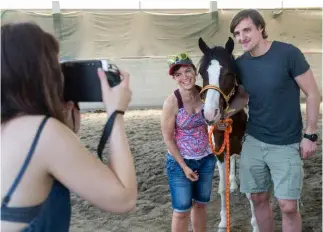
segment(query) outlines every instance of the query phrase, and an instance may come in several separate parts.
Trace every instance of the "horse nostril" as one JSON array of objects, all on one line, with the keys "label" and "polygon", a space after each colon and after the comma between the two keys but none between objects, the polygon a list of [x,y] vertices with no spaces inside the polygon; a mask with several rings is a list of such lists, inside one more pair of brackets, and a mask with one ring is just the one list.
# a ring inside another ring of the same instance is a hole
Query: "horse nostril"
[{"label": "horse nostril", "polygon": [[214,116],[217,116],[218,112],[219,114],[219,109],[215,109],[215,113]]},{"label": "horse nostril", "polygon": [[206,120],[207,125],[212,126],[214,123],[214,121],[210,121]]}]

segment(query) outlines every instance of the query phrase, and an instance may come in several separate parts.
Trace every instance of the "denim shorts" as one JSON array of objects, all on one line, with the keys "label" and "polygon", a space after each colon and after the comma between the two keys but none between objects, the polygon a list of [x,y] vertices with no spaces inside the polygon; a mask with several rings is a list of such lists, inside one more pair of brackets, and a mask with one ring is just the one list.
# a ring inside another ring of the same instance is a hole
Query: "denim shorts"
[{"label": "denim shorts", "polygon": [[187,179],[182,169],[175,159],[169,154],[167,154],[166,167],[167,171],[168,181],[172,202],[172,207],[175,212],[185,212],[191,209],[193,200],[196,202],[204,204],[208,203],[210,200],[212,188],[212,183],[213,177],[216,161],[215,155],[211,154],[203,158],[198,160],[184,159],[185,163],[194,171],[197,171],[199,175],[199,179],[197,181],[193,182]]},{"label": "denim shorts", "polygon": [[240,167],[240,188],[241,192],[246,193],[269,192],[273,186],[275,196],[279,199],[294,200],[298,200],[300,197],[302,189],[304,173],[303,168],[303,162],[300,156],[300,144],[296,143],[287,145],[278,145],[268,144],[260,141],[250,135],[246,135],[241,154]]}]

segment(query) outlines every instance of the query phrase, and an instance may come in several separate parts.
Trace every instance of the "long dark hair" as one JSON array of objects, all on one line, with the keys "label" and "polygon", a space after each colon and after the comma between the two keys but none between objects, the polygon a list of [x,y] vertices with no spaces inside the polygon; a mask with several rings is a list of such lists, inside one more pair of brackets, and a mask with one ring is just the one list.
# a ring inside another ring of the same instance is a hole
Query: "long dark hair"
[{"label": "long dark hair", "polygon": [[27,22],[22,23],[12,23],[1,26],[1,120],[1,124],[6,122],[19,115],[48,115],[59,120],[64,123],[63,106],[63,81],[60,66],[58,59],[59,51],[59,44],[53,36],[41,29],[38,25]]}]

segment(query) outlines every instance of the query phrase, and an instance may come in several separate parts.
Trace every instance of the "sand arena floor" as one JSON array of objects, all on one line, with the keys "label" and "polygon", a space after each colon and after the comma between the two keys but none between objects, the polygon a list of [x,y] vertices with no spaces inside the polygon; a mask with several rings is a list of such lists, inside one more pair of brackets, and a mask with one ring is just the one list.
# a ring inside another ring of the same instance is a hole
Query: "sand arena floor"
[{"label": "sand arena floor", "polygon": [[[105,213],[92,206],[87,202],[72,193],[72,218],[70,231],[75,232],[104,232],[150,232],[169,232],[171,227],[171,217],[172,213],[169,190],[167,183],[167,177],[165,173],[165,155],[167,150],[164,144],[160,128],[160,122],[161,110],[131,110],[126,113],[125,118],[127,133],[135,161],[139,193],[136,209],[132,212],[124,214],[117,214]],[[322,141],[320,137],[318,151],[316,156],[309,160],[304,161],[305,178],[302,199],[301,213],[303,217],[303,232],[309,232],[313,231],[318,232],[322,230]],[[106,121],[106,117],[105,113],[82,113],[82,124],[80,132],[81,141],[95,154],[101,131]],[[247,231],[251,231],[250,218],[251,220],[250,206],[246,196],[237,191],[231,194],[231,232]],[[217,191],[219,176],[216,169],[214,176],[212,198],[207,211],[207,231],[216,231],[217,226],[220,221],[220,197]],[[272,201],[274,213],[274,218],[276,226],[276,232],[281,231],[281,217],[277,202],[274,198]],[[322,132],[322,115],[320,115],[319,127],[319,131]],[[304,123],[306,121],[304,106],[303,108]]]}]

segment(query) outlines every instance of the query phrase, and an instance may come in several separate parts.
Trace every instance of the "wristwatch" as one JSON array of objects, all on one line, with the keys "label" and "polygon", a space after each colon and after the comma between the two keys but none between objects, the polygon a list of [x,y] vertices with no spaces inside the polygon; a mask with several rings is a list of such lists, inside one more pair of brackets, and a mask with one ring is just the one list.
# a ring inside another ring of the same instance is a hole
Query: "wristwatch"
[{"label": "wristwatch", "polygon": [[306,138],[312,141],[313,142],[317,141],[318,137],[317,134],[306,134],[305,132],[304,137],[305,138]]}]

